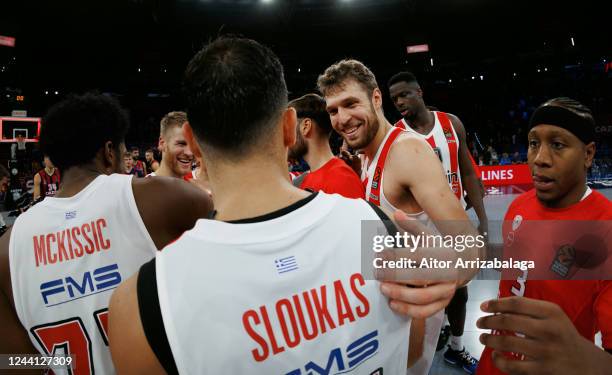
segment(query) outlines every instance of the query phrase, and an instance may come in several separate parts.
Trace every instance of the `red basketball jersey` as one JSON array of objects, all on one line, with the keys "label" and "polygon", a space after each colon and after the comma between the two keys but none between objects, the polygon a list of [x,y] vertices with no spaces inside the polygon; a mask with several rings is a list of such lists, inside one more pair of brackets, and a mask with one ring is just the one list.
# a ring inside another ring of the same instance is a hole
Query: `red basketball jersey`
[{"label": "red basketball jersey", "polygon": [[434,126],[428,134],[421,134],[412,129],[403,117],[394,126],[415,134],[426,140],[436,153],[442,163],[450,188],[460,201],[463,207],[466,207],[459,164],[459,139],[447,114],[443,112],[433,111],[434,117]]},{"label": "red basketball jersey", "polygon": [[[604,348],[612,348],[612,281],[604,280],[529,280],[529,269],[522,272],[517,270],[520,275],[515,279],[500,280],[499,297],[522,296],[552,302],[560,306],[582,336],[593,342],[596,332],[601,331]],[[525,248],[529,246],[526,242],[539,241],[538,250],[554,249],[554,236],[540,236],[536,239],[531,236],[521,236],[521,230],[529,225],[521,224],[530,220],[572,220],[607,221],[612,220],[612,203],[604,196],[595,190],[581,201],[569,207],[558,209],[547,208],[540,203],[533,189],[518,197],[510,206],[505,217],[503,228],[503,236],[505,244],[504,251],[508,249],[510,241],[514,247],[518,241],[525,242]],[[494,366],[492,359],[492,350],[486,346],[480,358],[477,375],[504,374]],[[514,353],[505,353],[512,358],[522,360],[521,355]],[[493,332],[493,334],[514,334],[509,332]],[[550,246],[541,246],[542,241],[549,242]]]},{"label": "red basketball jersey", "polygon": [[61,177],[59,169],[55,167],[54,172],[51,176],[43,169],[37,172],[41,179],[41,186],[40,184],[41,192],[41,197],[54,196],[59,188]]}]

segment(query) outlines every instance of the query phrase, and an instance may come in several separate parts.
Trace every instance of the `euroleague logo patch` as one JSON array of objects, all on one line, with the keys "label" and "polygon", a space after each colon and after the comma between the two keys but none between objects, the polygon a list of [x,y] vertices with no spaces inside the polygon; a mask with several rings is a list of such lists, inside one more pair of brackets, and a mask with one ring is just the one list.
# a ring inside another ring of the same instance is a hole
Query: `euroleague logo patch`
[{"label": "euroleague logo patch", "polygon": [[372,182],[372,187],[373,189],[377,189],[380,182],[381,176],[381,168],[379,167],[378,166],[375,170]]},{"label": "euroleague logo patch", "polygon": [[551,271],[555,273],[564,278],[566,278],[571,268],[576,260],[576,250],[573,245],[565,244],[558,248],[556,255],[550,267]]}]

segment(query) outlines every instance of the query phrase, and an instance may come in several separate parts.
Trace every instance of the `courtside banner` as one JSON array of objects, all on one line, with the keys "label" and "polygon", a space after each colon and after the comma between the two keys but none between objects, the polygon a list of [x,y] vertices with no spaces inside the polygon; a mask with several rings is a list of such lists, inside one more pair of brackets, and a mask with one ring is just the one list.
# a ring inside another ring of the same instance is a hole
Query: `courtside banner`
[{"label": "courtside banner", "polygon": [[533,183],[531,174],[527,164],[514,164],[516,165],[493,166],[479,166],[480,176],[485,186],[519,185],[527,185]]},{"label": "courtside banner", "polygon": [[414,280],[426,281],[445,280],[468,280],[473,278],[495,280],[612,280],[612,221],[548,220],[544,221],[524,220],[521,215],[516,215],[512,221],[489,221],[489,233],[481,234],[464,221],[453,221],[421,222],[413,219],[402,223],[403,230],[396,231],[386,227],[379,221],[362,221],[361,232],[361,266],[363,278],[403,282]]}]

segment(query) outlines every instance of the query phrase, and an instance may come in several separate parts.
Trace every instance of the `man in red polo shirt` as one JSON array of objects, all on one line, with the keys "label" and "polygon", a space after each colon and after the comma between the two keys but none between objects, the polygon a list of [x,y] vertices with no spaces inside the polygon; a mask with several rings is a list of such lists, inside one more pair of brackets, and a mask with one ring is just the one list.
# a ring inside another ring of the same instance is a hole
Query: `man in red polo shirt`
[{"label": "man in red polo shirt", "polygon": [[[500,374],[609,374],[612,364],[612,280],[562,280],[580,264],[579,251],[597,252],[592,240],[589,246],[580,246],[577,241],[573,245],[565,245],[558,239],[573,231],[583,235],[592,232],[599,238],[605,255],[611,238],[612,203],[604,196],[586,186],[586,174],[595,154],[595,124],[590,109],[569,98],[556,98],[545,103],[535,111],[530,123],[528,158],[535,188],[518,197],[509,207],[503,226],[504,252],[506,256],[528,251],[530,258],[536,261],[535,269],[512,270],[501,280],[499,288],[499,299],[485,302],[481,307],[483,311],[494,314],[482,318],[476,323],[479,328],[492,330],[492,334],[483,334],[480,340],[485,346],[477,371],[477,375]],[[544,224],[529,223],[534,220],[550,222],[550,227],[563,226],[563,220],[589,221],[585,229],[578,223],[569,223],[569,230],[546,236]],[[604,351],[594,345],[594,335],[601,331]],[[568,258],[561,247],[571,247],[569,267],[564,266]],[[602,256],[601,263],[607,268],[611,261]],[[538,232],[528,231],[537,224]],[[586,271],[586,267],[576,272]]]},{"label": "man in red polo shirt", "polygon": [[288,106],[296,109],[298,120],[297,141],[289,150],[290,159],[298,160],[302,157],[308,164],[311,170],[302,174],[293,180],[294,185],[306,190],[317,191],[323,191],[331,194],[336,193],[349,198],[363,198],[365,194],[363,185],[355,172],[341,159],[333,156],[329,141],[332,128],[325,101],[322,97],[316,94],[308,94],[290,102]]}]

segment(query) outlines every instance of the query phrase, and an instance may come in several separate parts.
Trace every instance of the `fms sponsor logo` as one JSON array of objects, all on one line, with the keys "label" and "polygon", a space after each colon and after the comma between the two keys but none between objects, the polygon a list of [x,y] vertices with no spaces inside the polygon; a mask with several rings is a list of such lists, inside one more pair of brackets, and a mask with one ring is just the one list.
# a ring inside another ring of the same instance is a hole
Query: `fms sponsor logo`
[{"label": "fms sponsor logo", "polygon": [[354,341],[345,348],[345,350],[339,347],[333,349],[329,352],[327,360],[319,363],[312,361],[307,362],[303,367],[289,372],[285,375],[293,375],[312,374],[325,375],[345,373],[350,373],[367,360],[375,355],[379,347],[378,332],[375,330]]},{"label": "fms sponsor logo", "polygon": [[69,276],[42,283],[40,286],[41,295],[46,306],[49,307],[61,304],[92,295],[108,290],[116,288],[122,280],[116,263],[107,266],[101,267],[78,276]]}]

